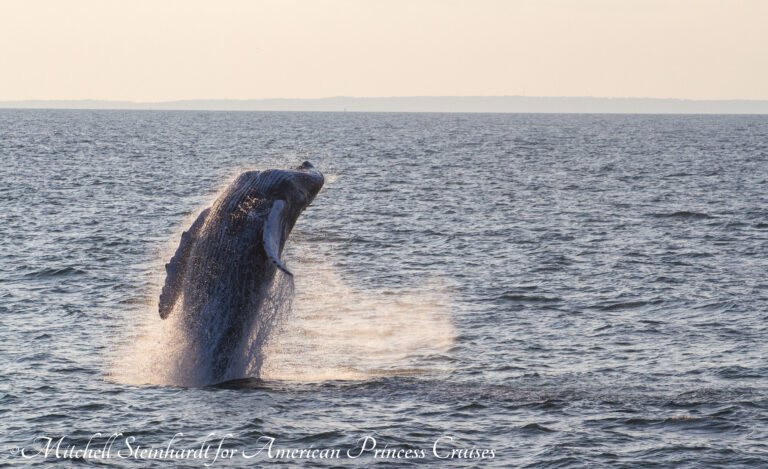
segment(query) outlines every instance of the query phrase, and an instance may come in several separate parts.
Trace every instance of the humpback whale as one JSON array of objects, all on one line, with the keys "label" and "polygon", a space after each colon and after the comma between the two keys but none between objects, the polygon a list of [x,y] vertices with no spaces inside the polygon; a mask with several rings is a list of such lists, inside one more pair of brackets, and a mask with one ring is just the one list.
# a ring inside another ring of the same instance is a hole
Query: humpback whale
[{"label": "humpback whale", "polygon": [[288,170],[245,171],[221,193],[210,207],[203,210],[188,230],[183,233],[177,250],[166,266],[166,278],[159,300],[159,315],[164,320],[172,314],[178,315],[187,336],[194,345],[193,365],[207,370],[207,380],[215,382],[243,376],[233,376],[229,368],[239,345],[249,332],[253,323],[267,299],[268,291],[278,275],[283,275],[292,280],[293,275],[280,259],[286,241],[299,216],[313,200],[323,186],[324,177],[310,162],[304,162],[301,166]]}]

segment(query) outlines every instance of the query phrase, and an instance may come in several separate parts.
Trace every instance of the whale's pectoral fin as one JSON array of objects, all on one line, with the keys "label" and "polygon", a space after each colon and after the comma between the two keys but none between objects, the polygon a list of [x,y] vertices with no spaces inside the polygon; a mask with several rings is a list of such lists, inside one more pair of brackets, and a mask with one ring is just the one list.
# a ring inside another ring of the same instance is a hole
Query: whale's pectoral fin
[{"label": "whale's pectoral fin", "polygon": [[284,210],[286,204],[284,200],[276,200],[273,204],[263,228],[263,244],[265,252],[269,261],[282,271],[291,276],[293,275],[280,260],[280,250],[284,229]]},{"label": "whale's pectoral fin", "polygon": [[182,233],[181,241],[174,255],[165,267],[167,274],[164,286],[160,295],[159,308],[160,317],[164,319],[170,314],[183,288],[183,280],[189,257],[195,241],[199,235],[210,208],[203,210],[187,232]]}]

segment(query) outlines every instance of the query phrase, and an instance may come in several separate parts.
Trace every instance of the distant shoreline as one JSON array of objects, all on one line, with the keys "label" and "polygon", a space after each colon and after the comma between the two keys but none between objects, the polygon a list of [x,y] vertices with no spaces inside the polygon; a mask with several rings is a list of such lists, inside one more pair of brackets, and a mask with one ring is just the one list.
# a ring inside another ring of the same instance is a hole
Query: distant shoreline
[{"label": "distant shoreline", "polygon": [[573,113],[596,114],[768,114],[768,100],[698,100],[647,98],[557,97],[499,96],[466,96],[462,97],[424,96],[420,97],[397,97],[377,98],[355,97],[335,97],[312,99],[267,99],[231,100],[205,99],[146,102],[88,100],[34,100],[0,101],[0,108],[11,109],[74,109],[107,110],[177,110],[200,111],[277,111],[300,112],[393,112],[456,113]]}]

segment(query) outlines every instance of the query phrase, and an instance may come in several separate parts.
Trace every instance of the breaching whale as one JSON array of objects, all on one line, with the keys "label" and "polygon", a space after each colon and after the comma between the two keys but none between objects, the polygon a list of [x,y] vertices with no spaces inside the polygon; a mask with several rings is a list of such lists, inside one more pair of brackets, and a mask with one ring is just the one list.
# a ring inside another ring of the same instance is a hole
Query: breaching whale
[{"label": "breaching whale", "polygon": [[228,367],[239,344],[250,330],[250,326],[266,300],[267,292],[280,270],[292,278],[291,273],[280,259],[284,245],[300,214],[313,200],[323,186],[324,177],[311,163],[306,162],[292,170],[245,171],[219,195],[212,206],[203,210],[188,230],[183,233],[177,250],[166,266],[166,278],[159,300],[159,315],[164,320],[172,313],[179,315],[187,336],[194,345],[194,366],[207,369],[207,380],[214,382],[243,376],[231,376]]}]

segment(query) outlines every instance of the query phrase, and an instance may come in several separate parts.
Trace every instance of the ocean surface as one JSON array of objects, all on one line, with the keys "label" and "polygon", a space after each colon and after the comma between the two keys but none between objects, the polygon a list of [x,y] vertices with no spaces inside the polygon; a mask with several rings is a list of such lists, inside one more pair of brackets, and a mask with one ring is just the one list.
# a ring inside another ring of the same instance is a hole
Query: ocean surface
[{"label": "ocean surface", "polygon": [[[768,116],[427,114],[0,110],[0,455],[0,464],[13,467],[45,462],[53,466],[176,467],[352,466],[513,467],[768,467]],[[241,170],[293,167],[308,159],[326,175],[326,186],[299,220],[286,246],[285,261],[295,274],[295,298],[260,350],[260,375],[208,386],[190,386],[174,357],[175,329],[157,315],[157,301],[167,263],[184,229]]]}]

